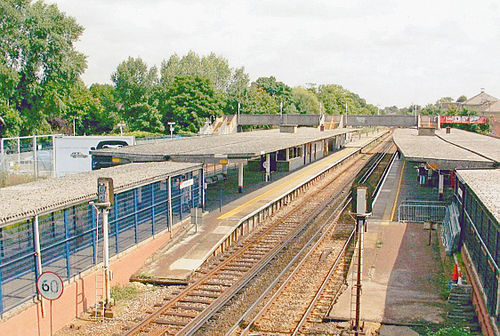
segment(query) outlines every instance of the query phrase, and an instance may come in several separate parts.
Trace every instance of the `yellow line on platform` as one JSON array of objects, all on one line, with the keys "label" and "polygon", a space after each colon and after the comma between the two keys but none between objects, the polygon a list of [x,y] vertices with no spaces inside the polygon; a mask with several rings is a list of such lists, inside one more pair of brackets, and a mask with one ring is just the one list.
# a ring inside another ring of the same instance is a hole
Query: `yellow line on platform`
[{"label": "yellow line on platform", "polygon": [[[318,162],[314,165],[305,170],[301,173],[287,181],[280,184],[250,200],[221,215],[216,219],[225,219],[230,217],[237,213],[242,209],[252,204],[257,202],[266,196],[280,188],[293,183],[297,180],[308,174],[312,171],[322,167],[327,166],[333,162],[336,161],[344,156],[349,155],[359,150],[359,148],[349,148],[344,150],[341,152],[337,152],[331,155],[328,160]],[[342,155],[337,155],[335,154],[344,154]]]},{"label": "yellow line on platform", "polygon": [[394,221],[394,218],[398,202],[403,179],[403,175],[406,161],[403,161],[403,164],[401,169],[400,178],[398,186],[398,188],[392,211],[391,216],[391,221]]}]

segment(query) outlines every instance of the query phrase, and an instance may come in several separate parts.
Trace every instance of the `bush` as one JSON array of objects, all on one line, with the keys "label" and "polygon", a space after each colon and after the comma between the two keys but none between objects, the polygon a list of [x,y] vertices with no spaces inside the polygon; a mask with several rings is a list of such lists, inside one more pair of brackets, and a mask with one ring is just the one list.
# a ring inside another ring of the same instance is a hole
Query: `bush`
[{"label": "bush", "polygon": [[471,334],[470,330],[468,328],[456,327],[446,327],[448,328],[443,328],[436,331],[432,331],[427,333],[427,336],[470,336]]},{"label": "bush", "polygon": [[111,288],[111,297],[116,301],[118,301],[126,299],[130,299],[136,297],[139,293],[140,292],[138,288],[132,285],[122,286],[118,285]]}]

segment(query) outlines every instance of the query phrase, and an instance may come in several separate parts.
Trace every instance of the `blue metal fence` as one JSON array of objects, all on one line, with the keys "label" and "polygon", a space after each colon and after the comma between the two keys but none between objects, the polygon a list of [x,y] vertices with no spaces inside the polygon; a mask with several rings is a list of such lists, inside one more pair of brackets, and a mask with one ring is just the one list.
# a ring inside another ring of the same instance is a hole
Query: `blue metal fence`
[{"label": "blue metal fence", "polygon": [[[93,207],[84,203],[46,214],[38,217],[42,271],[53,270],[66,280],[93,266],[102,260],[102,250],[97,248],[97,236],[102,237],[101,224],[98,236],[96,226],[97,214]],[[109,214],[109,234],[110,256],[120,253],[158,233],[170,228],[168,194],[169,184],[167,179],[115,194],[115,203]],[[35,282],[40,270],[37,269],[37,257],[35,252],[34,229],[35,222],[33,218],[0,228],[0,314],[30,300],[36,295]],[[171,178],[172,220],[174,224],[187,217],[192,207],[200,207],[202,199],[201,169]],[[180,183],[191,179],[193,184],[181,189]]]}]

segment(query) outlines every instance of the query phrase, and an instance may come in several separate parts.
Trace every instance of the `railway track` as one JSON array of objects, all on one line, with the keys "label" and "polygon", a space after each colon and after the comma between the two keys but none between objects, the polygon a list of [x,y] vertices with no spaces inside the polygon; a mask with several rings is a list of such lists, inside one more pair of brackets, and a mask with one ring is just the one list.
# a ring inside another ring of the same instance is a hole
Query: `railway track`
[{"label": "railway track", "polygon": [[[281,334],[294,335],[305,334],[338,335],[337,331],[330,330],[322,323],[329,314],[334,303],[345,287],[345,279],[356,242],[354,221],[349,221],[346,209],[351,200],[347,196],[343,208],[333,222],[328,223],[320,237],[297,265],[293,259],[287,266],[280,275],[233,326],[225,335],[250,335]],[[381,154],[359,180],[365,182],[372,177],[376,167],[379,167],[386,154]],[[273,289],[275,293],[265,303],[261,304]],[[378,177],[377,192],[384,174]],[[387,165],[383,165],[385,174],[387,170]],[[277,289],[273,288],[279,283],[281,283]],[[338,220],[343,216],[343,220]]]},{"label": "railway track", "polygon": [[360,169],[358,160],[353,160],[348,164],[344,165],[328,175],[320,185],[314,185],[300,198],[293,201],[291,207],[285,207],[277,213],[267,225],[262,225],[260,229],[240,241],[232,248],[212,262],[209,266],[201,268],[194,276],[192,282],[173,297],[165,298],[165,303],[148,312],[148,316],[137,324],[127,330],[124,335],[191,335],[248,283],[255,276],[306,227],[323,211],[332,200],[338,198],[346,184],[353,179],[352,174]]}]

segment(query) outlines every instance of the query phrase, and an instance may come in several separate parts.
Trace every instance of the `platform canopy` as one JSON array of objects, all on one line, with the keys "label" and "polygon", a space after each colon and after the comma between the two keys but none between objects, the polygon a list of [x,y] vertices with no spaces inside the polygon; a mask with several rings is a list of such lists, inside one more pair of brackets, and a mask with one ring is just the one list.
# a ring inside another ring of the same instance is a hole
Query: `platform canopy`
[{"label": "platform canopy", "polygon": [[201,164],[169,162],[153,162],[151,163],[137,163],[103,169],[95,171],[73,174],[58,178],[50,178],[28,183],[7,187],[0,189],[0,226],[16,221],[20,221],[31,216],[54,211],[97,199],[97,178],[102,177],[113,178],[115,192],[121,192],[144,185],[164,180],[170,176],[174,176],[201,169]]},{"label": "platform canopy", "polygon": [[500,158],[500,139],[452,128],[448,135],[445,130],[436,130],[435,135],[418,135],[417,129],[397,129],[394,133],[394,142],[407,161],[424,162],[435,165],[439,169],[447,170],[458,169],[483,168],[491,168],[498,165]]},{"label": "platform canopy", "polygon": [[338,129],[321,131],[317,128],[305,127],[297,128],[295,133],[282,132],[278,129],[243,132],[225,135],[203,136],[196,136],[170,140],[161,140],[153,143],[113,149],[108,149],[92,151],[92,155],[127,158],[133,161],[154,161],[171,160],[175,161],[213,163],[223,159],[236,161],[249,159],[280,150],[299,146],[320,140],[331,139],[344,134],[357,131],[359,129]]},{"label": "platform canopy", "polygon": [[483,169],[479,170],[458,170],[457,175],[459,179],[471,188],[474,193],[488,209],[493,216],[494,216],[498,223],[500,223],[500,169]]}]

